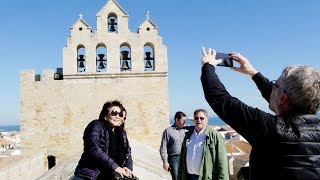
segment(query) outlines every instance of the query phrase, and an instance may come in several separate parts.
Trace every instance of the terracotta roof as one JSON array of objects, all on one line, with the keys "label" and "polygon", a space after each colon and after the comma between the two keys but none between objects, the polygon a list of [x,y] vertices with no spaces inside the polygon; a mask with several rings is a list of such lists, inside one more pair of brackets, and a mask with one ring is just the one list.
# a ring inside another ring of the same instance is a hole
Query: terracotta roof
[{"label": "terracotta roof", "polygon": [[8,140],[3,138],[0,138],[0,145],[9,144],[14,144],[14,142]]},{"label": "terracotta roof", "polygon": [[225,126],[219,126],[226,131],[236,131],[234,129],[227,125]]},{"label": "terracotta roof", "polygon": [[232,144],[241,149],[244,153],[248,153],[248,154],[250,153],[252,148],[251,145],[243,141],[233,141]]},{"label": "terracotta roof", "polygon": [[240,152],[234,145],[230,144],[226,144],[226,147],[227,153],[239,153]]},{"label": "terracotta roof", "polygon": [[248,163],[249,159],[249,154],[245,154],[247,155],[239,155],[233,157],[236,159],[240,159],[238,160],[247,161]]}]

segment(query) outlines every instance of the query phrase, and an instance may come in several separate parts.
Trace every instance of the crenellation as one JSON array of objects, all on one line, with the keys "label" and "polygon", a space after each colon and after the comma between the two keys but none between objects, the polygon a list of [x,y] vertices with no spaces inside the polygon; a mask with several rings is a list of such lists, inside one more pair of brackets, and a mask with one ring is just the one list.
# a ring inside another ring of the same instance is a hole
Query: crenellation
[{"label": "crenellation", "polygon": [[21,70],[20,73],[20,84],[28,83],[32,81],[34,81],[35,77],[35,73],[34,70]]},{"label": "crenellation", "polygon": [[55,73],[53,69],[45,69],[44,71],[43,69],[42,76],[42,80],[45,81],[50,81],[54,80],[54,73]]}]

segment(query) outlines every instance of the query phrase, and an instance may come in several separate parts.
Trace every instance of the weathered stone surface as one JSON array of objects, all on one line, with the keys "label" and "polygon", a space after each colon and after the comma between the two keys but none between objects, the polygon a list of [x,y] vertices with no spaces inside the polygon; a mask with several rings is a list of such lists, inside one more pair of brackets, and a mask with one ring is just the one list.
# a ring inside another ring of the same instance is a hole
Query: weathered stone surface
[{"label": "weathered stone surface", "polygon": [[[171,179],[170,174],[162,169],[162,162],[158,150],[150,147],[135,140],[129,140],[132,150],[132,155],[134,163],[133,169],[134,167],[133,173],[141,180],[164,180]],[[38,180],[68,180],[72,176],[76,166],[80,158],[82,152],[77,152],[71,156],[48,171],[45,174],[38,178]]]}]

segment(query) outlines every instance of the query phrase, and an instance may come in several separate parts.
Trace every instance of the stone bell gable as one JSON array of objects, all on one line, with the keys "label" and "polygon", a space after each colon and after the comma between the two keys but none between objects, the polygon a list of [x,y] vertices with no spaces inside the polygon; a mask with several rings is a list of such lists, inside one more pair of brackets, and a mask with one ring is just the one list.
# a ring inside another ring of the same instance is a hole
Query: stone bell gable
[{"label": "stone bell gable", "polygon": [[148,13],[145,21],[141,24],[136,33],[130,32],[128,25],[129,16],[120,6],[115,0],[109,0],[106,4],[97,14],[97,30],[92,32],[91,27],[86,23],[81,15],[71,28],[71,34],[68,39],[67,45],[63,50],[63,72],[64,78],[74,77],[76,75],[84,75],[93,74],[100,75],[104,73],[143,73],[147,72],[156,73],[167,73],[167,51],[166,46],[163,45],[162,38],[158,34],[158,28],[151,20]]},{"label": "stone bell gable", "polygon": [[[67,38],[66,44],[63,48],[63,67],[52,70],[44,70],[42,75],[35,74],[33,70],[24,70],[20,72],[20,105],[21,139],[22,154],[31,155],[35,152],[43,153],[47,157],[53,159],[58,163],[77,150],[82,149],[83,143],[82,137],[84,129],[90,121],[97,119],[104,103],[110,100],[120,100],[127,110],[128,114],[125,126],[129,139],[134,139],[158,150],[163,129],[169,125],[168,69],[167,54],[167,49],[158,33],[158,28],[151,20],[148,12],[145,20],[135,32],[130,32],[128,28],[129,16],[115,0],[109,0],[96,15],[97,30],[95,30],[85,21],[85,17],[90,15],[80,16],[70,27],[70,34]],[[144,15],[145,11],[140,13]]]},{"label": "stone bell gable", "polygon": [[107,33],[109,32],[105,25],[111,22],[109,21],[108,23],[109,18],[113,17],[115,18],[112,18],[117,20],[117,25],[122,28],[120,28],[118,29],[119,33],[124,34],[122,33],[127,33],[128,29],[129,29],[128,26],[129,16],[121,6],[115,1],[111,0],[112,1],[108,1],[102,9],[96,14],[97,20],[97,31],[99,32],[103,32]]}]

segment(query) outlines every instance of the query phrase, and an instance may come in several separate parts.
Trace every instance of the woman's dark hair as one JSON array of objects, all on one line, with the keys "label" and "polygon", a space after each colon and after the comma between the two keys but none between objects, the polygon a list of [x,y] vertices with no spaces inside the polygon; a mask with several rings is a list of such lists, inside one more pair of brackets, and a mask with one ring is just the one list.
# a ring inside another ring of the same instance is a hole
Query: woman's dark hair
[{"label": "woman's dark hair", "polygon": [[99,120],[105,120],[105,118],[109,112],[108,111],[109,108],[114,106],[118,106],[122,111],[123,109],[123,105],[119,102],[121,101],[115,100],[113,101],[109,101],[104,104],[99,116]]},{"label": "woman's dark hair", "polygon": [[122,110],[124,115],[124,120],[123,124],[120,125],[121,129],[122,127],[124,131],[125,125],[125,119],[126,121],[127,112],[125,108],[125,107],[122,106]]},{"label": "woman's dark hair", "polygon": [[124,106],[122,106],[122,112],[125,112],[124,116],[124,120],[126,120],[127,111],[126,110]]},{"label": "woman's dark hair", "polygon": [[178,120],[182,118],[182,117],[186,117],[186,114],[183,112],[180,111],[176,112],[176,113],[174,117],[175,122],[176,120],[177,118]]}]

